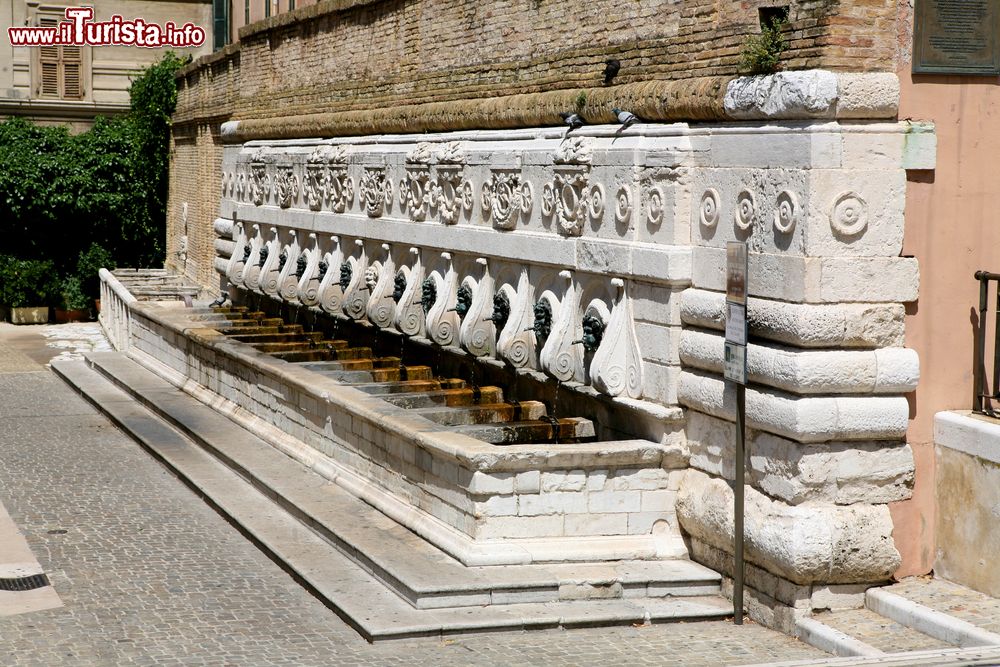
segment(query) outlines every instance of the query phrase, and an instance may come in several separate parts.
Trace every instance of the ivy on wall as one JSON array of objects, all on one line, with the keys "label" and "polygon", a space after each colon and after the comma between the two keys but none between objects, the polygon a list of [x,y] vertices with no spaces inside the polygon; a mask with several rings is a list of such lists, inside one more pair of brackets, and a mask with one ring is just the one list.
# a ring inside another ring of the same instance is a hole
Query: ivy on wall
[{"label": "ivy on wall", "polygon": [[[176,105],[175,72],[187,62],[170,53],[141,72],[130,87],[130,112],[115,119],[98,118],[91,130],[72,136],[65,127],[41,127],[16,117],[0,123],[0,236],[6,253],[24,259],[50,261],[60,276],[75,275],[81,254],[92,253],[94,244],[108,253],[118,266],[146,267],[163,265],[169,150],[170,116]],[[88,275],[79,278],[93,285]]]}]

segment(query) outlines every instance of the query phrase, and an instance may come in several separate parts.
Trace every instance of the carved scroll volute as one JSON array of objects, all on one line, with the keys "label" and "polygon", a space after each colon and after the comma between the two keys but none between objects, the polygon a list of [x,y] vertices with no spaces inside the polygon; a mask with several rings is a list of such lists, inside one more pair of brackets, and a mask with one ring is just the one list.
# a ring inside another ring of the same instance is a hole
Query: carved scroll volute
[{"label": "carved scroll volute", "polygon": [[278,282],[280,257],[282,248],[278,236],[278,232],[276,227],[270,227],[272,238],[267,244],[268,250],[267,257],[261,269],[259,280],[259,286],[264,293],[274,297],[278,297]]},{"label": "carved scroll volute", "polygon": [[242,283],[248,289],[255,291],[259,291],[259,278],[261,270],[260,263],[260,256],[261,252],[266,246],[259,225],[255,224],[251,227],[254,231],[254,235],[251,241],[251,252],[246,261],[242,277]]},{"label": "carved scroll volute", "polygon": [[304,262],[304,269],[298,274],[297,291],[297,298],[304,306],[316,306],[319,301],[319,286],[320,282],[317,276],[321,253],[319,247],[318,238],[315,233],[310,233],[307,238],[312,241],[312,247],[304,249],[299,258],[300,262]]},{"label": "carved scroll volute", "polygon": [[457,301],[458,280],[451,254],[446,252],[441,255],[448,263],[448,269],[443,280],[443,284],[438,287],[437,299],[427,314],[427,334],[430,339],[441,346],[448,346],[456,343],[460,323],[460,318],[457,312],[450,310]]},{"label": "carved scroll volute", "polygon": [[561,382],[576,381],[583,381],[584,377],[583,351],[579,345],[573,343],[582,337],[581,319],[579,314],[580,298],[579,291],[575,285],[570,271],[562,271],[559,275],[567,281],[567,286],[557,314],[553,319],[552,330],[541,352],[540,359],[543,370]]},{"label": "carved scroll volute", "polygon": [[395,312],[394,322],[397,329],[408,336],[419,336],[423,332],[424,318],[421,302],[421,286],[424,279],[424,272],[420,258],[420,252],[418,248],[412,247],[409,252],[414,256],[413,265],[409,268],[406,287],[396,307]]},{"label": "carved scroll volute", "polygon": [[389,244],[382,244],[382,248],[385,252],[385,258],[380,269],[377,283],[370,293],[367,308],[367,314],[369,321],[381,328],[387,328],[392,325],[395,312],[395,303],[392,297],[396,272]]},{"label": "carved scroll volute", "polygon": [[[320,280],[319,291],[319,304],[322,310],[331,314],[342,314],[344,294],[339,282],[340,267],[344,260],[344,256],[340,244],[339,236],[332,236],[333,250],[325,254],[321,262],[325,262],[327,268]],[[322,267],[318,267],[318,271],[322,272]]]},{"label": "carved scroll volute", "polygon": [[225,274],[230,283],[234,285],[242,285],[242,275],[245,264],[244,259],[244,254],[248,241],[245,230],[245,224],[234,219],[233,228],[233,248],[232,253],[228,261]]},{"label": "carved scroll volute", "polygon": [[612,310],[600,344],[590,365],[591,384],[599,391],[612,396],[626,396],[637,400],[641,396],[643,384],[643,364],[635,328],[631,302],[626,293],[623,280],[615,278],[611,283],[619,289],[619,298]]},{"label": "carved scroll volute", "polygon": [[296,275],[298,260],[301,250],[297,238],[297,233],[294,229],[289,232],[290,242],[283,250],[284,255],[283,264],[280,269],[278,280],[278,293],[282,300],[289,301],[297,301],[298,293],[298,279]]},{"label": "carved scroll volute", "polygon": [[499,355],[516,368],[537,368],[537,352],[536,335],[532,328],[533,322],[534,289],[530,282],[527,269],[522,268],[516,293],[511,300],[511,311],[506,324],[501,331],[498,340]]},{"label": "carved scroll volute", "polygon": [[353,319],[360,320],[365,317],[369,293],[369,287],[366,283],[366,273],[369,267],[364,242],[360,239],[356,239],[355,244],[360,252],[353,262],[351,279],[344,294],[343,312]]},{"label": "carved scroll volute", "polygon": [[489,272],[488,261],[484,258],[479,258],[475,261],[483,267],[483,273],[475,288],[470,308],[462,321],[460,331],[460,338],[461,346],[476,357],[491,356],[495,354],[496,329],[492,320],[494,289],[494,282]]}]

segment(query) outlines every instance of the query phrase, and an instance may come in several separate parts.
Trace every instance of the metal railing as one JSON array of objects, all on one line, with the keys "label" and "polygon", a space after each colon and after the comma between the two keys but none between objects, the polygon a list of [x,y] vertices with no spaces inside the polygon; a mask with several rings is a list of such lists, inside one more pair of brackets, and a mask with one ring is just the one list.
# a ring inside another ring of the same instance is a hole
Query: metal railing
[{"label": "metal railing", "polygon": [[[974,275],[980,285],[978,327],[976,332],[973,377],[974,385],[973,412],[996,417],[1000,415],[993,407],[991,401],[1000,400],[1000,338],[1000,274],[979,270]],[[989,282],[997,282],[993,347],[992,354],[993,360],[992,381],[988,388],[986,382],[987,359],[986,354],[989,298]]]}]

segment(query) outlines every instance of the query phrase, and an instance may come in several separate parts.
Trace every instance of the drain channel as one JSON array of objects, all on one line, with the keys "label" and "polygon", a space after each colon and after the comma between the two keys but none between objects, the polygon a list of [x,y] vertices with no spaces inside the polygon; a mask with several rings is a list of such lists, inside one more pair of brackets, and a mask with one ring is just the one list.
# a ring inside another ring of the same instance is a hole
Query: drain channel
[{"label": "drain channel", "polygon": [[24,591],[36,589],[51,585],[45,573],[21,577],[5,578],[0,577],[0,590],[5,591]]}]

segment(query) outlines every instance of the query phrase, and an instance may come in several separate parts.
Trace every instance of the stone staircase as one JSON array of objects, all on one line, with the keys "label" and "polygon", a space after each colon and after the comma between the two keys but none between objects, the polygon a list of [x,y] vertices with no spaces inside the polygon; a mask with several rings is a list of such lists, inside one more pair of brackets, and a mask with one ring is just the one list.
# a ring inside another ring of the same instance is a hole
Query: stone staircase
[{"label": "stone staircase", "polygon": [[880,664],[879,659],[912,652],[947,652],[957,648],[999,648],[1000,641],[1000,601],[944,581],[916,577],[888,587],[869,589],[865,595],[865,607],[858,609],[828,611],[797,620],[797,633],[803,641],[834,654],[847,657],[872,658],[873,662],[856,664]]},{"label": "stone staircase", "polygon": [[[91,354],[86,362],[54,362],[53,369],[272,558],[370,641],[461,632],[627,624],[721,618],[732,615],[732,604],[719,596],[720,575],[688,560],[633,560],[481,566],[465,565],[332,481],[289,457],[253,433],[119,353]],[[341,375],[363,390],[378,393],[440,420],[475,422],[489,412],[490,428],[501,429],[528,422],[545,423],[536,405],[499,410],[503,396],[497,387],[470,388],[455,380],[439,380],[416,369],[396,367],[399,377]],[[315,336],[244,311],[202,314],[222,331],[238,336],[293,336],[296,344],[310,345]],[[322,373],[371,373],[382,363],[354,347],[314,346],[320,357],[295,363],[319,365]],[[371,368],[351,369],[329,366],[349,362],[371,361]],[[265,346],[293,341],[251,338],[251,344]],[[588,437],[575,425],[568,436]],[[305,351],[284,349],[274,354],[291,354]]]}]

